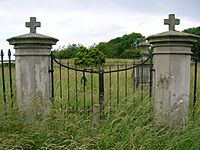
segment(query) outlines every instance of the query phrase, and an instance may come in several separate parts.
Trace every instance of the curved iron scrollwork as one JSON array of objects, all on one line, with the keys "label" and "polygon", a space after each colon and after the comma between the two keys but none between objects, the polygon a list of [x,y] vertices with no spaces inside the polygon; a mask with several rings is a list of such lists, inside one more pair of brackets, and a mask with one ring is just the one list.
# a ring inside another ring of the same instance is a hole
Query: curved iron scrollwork
[{"label": "curved iron scrollwork", "polygon": [[[101,72],[98,70],[87,70],[86,68],[80,69],[71,67],[67,65],[61,64],[57,59],[56,61],[55,57],[53,57],[53,60],[59,65],[65,68],[67,68],[71,70],[82,72],[87,73],[85,72],[89,73],[93,73],[98,74]],[[150,60],[150,58],[149,56],[146,60],[139,64],[137,64],[131,67],[120,69],[105,71],[102,72],[104,73],[108,73],[119,72],[133,69],[139,67],[143,65],[148,61]]]}]

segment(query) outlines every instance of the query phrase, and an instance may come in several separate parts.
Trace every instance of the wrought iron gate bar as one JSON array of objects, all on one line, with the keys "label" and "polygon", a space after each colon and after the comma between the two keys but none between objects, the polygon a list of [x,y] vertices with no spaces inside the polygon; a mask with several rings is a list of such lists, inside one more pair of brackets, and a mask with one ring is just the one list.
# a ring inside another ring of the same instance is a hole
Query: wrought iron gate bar
[{"label": "wrought iron gate bar", "polygon": [[11,56],[11,52],[9,48],[8,52],[9,66],[9,72],[10,86],[10,91],[11,105],[12,110],[13,108],[14,103],[13,100],[13,93],[12,80],[12,69]]}]

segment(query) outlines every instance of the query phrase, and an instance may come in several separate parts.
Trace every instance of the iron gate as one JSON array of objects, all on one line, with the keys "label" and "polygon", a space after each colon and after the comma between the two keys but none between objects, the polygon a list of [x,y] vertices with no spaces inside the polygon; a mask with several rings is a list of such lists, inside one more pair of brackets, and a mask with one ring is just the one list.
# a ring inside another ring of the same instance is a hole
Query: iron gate
[{"label": "iron gate", "polygon": [[148,58],[142,62],[138,62],[119,64],[106,64],[98,68],[91,67],[89,68],[84,67],[82,68],[76,66],[68,60],[56,59],[51,53],[52,92],[52,97],[54,100],[54,104],[62,109],[66,109],[72,111],[80,111],[82,110],[87,111],[91,111],[93,105],[98,103],[102,107],[113,107],[118,104],[123,103],[129,100],[135,100],[135,95],[139,95],[141,99],[146,98],[147,96],[151,97],[152,93],[152,77],[153,73],[152,54],[151,52]]}]

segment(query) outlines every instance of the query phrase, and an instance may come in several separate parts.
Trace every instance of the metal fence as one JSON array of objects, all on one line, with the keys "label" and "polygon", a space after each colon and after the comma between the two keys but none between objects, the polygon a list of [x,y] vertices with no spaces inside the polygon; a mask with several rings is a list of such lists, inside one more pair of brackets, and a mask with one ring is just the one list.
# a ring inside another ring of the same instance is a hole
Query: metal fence
[{"label": "metal fence", "polygon": [[84,67],[82,68],[75,66],[67,60],[55,59],[53,55],[52,56],[51,64],[52,80],[52,96],[56,105],[62,109],[67,109],[71,111],[83,110],[86,111],[91,111],[94,104],[100,104],[100,106],[104,108],[107,107],[111,108],[121,103],[123,103],[129,100],[134,100],[137,95],[142,99],[147,97],[151,97],[152,93],[152,73],[153,69],[152,60],[152,53],[147,59],[142,62],[129,63],[105,64],[102,66],[97,68],[91,67],[90,68]]},{"label": "metal fence", "polygon": [[15,81],[13,86],[13,81],[15,77],[15,71],[13,69],[15,65],[15,61],[13,60],[11,60],[11,52],[9,48],[7,55],[8,55],[8,60],[4,60],[4,53],[2,49],[1,52],[1,65],[0,63],[1,69],[0,81],[2,88],[0,94],[2,98],[2,102],[1,100],[0,104],[2,107],[0,109],[3,109],[4,112],[6,112],[6,110],[10,108],[13,109],[14,105],[15,97],[14,99],[15,93],[16,92],[12,89],[17,89],[12,87],[15,85]]},{"label": "metal fence", "polygon": [[193,82],[192,80],[193,84],[192,82],[193,88],[193,93],[191,94],[193,98],[192,107],[193,105],[193,118],[195,114],[196,105],[197,101],[197,98],[199,101],[198,97],[200,94],[198,90],[198,83],[199,83],[198,79],[199,81],[198,76],[198,64],[200,60],[200,53],[199,49],[197,49],[193,52],[193,56],[194,64],[192,65],[194,69],[194,71],[192,76]]},{"label": "metal fence", "polygon": [[[151,53],[147,60],[142,62],[124,63],[110,64],[106,64],[102,67],[98,68],[80,68],[75,66],[67,60],[59,60],[54,58],[52,54],[51,59],[51,70],[50,68],[52,87],[52,96],[55,102],[56,106],[62,109],[68,109],[73,111],[82,110],[86,110],[90,111],[93,105],[98,103],[103,107],[113,107],[118,104],[123,103],[130,100],[135,100],[136,95],[141,99],[153,96],[152,95],[153,79],[153,71],[152,55]],[[3,87],[0,91],[0,97],[2,98],[0,102],[0,112],[5,111],[10,108],[13,109],[16,105],[16,92],[15,69],[15,60],[11,60],[11,52],[9,49],[7,54],[4,54],[3,50],[1,50],[0,57],[1,57],[0,64],[0,85]],[[197,106],[200,95],[200,91],[198,89],[198,83],[200,82],[198,76],[199,51],[195,51],[191,65],[191,77],[190,104],[194,109],[194,113]],[[3,58],[9,58],[6,60]]]}]

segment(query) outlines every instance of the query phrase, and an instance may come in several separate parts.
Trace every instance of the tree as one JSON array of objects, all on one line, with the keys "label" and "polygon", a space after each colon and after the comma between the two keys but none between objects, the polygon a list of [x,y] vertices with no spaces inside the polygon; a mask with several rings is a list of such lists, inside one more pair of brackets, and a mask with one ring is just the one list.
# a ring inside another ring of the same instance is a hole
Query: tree
[{"label": "tree", "polygon": [[69,44],[67,47],[67,49],[65,46],[61,47],[54,51],[54,54],[55,58],[62,59],[69,59],[75,57],[77,49],[82,46],[80,44],[76,45],[78,44]]},{"label": "tree", "polygon": [[85,67],[85,66],[90,67],[88,66],[93,66],[97,67],[103,65],[105,62],[105,55],[96,48],[89,48],[89,49],[85,47],[81,46],[77,51],[77,52],[74,59],[74,64],[78,66]]},{"label": "tree", "polygon": [[[197,42],[197,43],[194,44],[192,48],[192,52],[194,53],[199,52],[196,56],[198,57],[196,57],[199,61],[200,59],[200,38]],[[184,32],[197,35],[200,36],[200,25],[199,27],[186,29],[182,32]]]},{"label": "tree", "polygon": [[122,54],[123,56],[123,58],[129,58],[124,56],[129,56],[124,54],[126,50],[129,51],[127,50],[137,51],[137,44],[145,38],[139,33],[132,33],[128,35],[126,33],[124,36],[113,39],[106,43],[106,42],[99,43],[96,47],[97,48],[107,56],[105,57],[112,58],[121,58]]},{"label": "tree", "polygon": [[[121,37],[118,37],[109,41],[110,42],[100,42],[98,45],[94,44],[89,49],[96,48],[101,52],[108,58],[122,58],[123,55],[123,58],[128,58],[131,56],[126,54],[131,52],[129,52],[129,50],[136,51],[135,53],[137,53],[137,48],[138,43],[142,41],[145,37],[143,36],[139,33],[133,33],[126,35],[128,34],[126,34]],[[59,59],[65,59],[74,58],[77,52],[77,50],[83,45],[77,44],[71,44],[66,47],[62,47],[54,51],[54,56]],[[128,57],[125,57],[126,56]]]},{"label": "tree", "polygon": [[122,59],[127,58],[132,58],[130,59],[140,58],[141,54],[141,51],[138,49],[132,50],[134,49],[128,49],[124,51],[120,56],[120,58],[124,58]]}]

